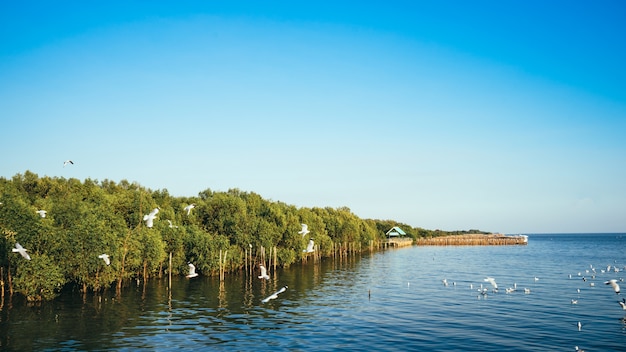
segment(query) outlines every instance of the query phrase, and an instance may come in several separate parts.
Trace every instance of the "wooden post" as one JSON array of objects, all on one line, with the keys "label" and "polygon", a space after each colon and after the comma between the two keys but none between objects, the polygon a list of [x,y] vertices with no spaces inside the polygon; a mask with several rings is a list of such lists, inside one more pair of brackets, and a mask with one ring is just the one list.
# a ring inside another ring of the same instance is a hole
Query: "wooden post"
[{"label": "wooden post", "polygon": [[228,251],[227,249],[224,253],[223,259],[223,263],[221,265],[221,281],[223,281],[224,280],[225,268],[227,260],[227,255]]},{"label": "wooden post", "polygon": [[252,245],[248,246],[250,247],[250,266],[248,268],[249,272],[250,270],[250,275],[252,275],[253,268],[251,267],[253,267],[252,262]]},{"label": "wooden post", "polygon": [[220,248],[219,255],[219,273],[220,281],[224,280],[223,279],[222,272],[222,251]]},{"label": "wooden post", "polygon": [[0,306],[2,306],[4,302],[4,280],[3,271],[3,267],[0,267],[0,289],[1,295],[0,300]]},{"label": "wooden post", "polygon": [[277,256],[277,248],[275,245],[274,250],[274,258],[273,262],[274,266],[274,275],[276,275]]},{"label": "wooden post", "polygon": [[171,290],[172,270],[172,253],[170,250],[169,257],[168,274],[168,286],[170,292]]}]

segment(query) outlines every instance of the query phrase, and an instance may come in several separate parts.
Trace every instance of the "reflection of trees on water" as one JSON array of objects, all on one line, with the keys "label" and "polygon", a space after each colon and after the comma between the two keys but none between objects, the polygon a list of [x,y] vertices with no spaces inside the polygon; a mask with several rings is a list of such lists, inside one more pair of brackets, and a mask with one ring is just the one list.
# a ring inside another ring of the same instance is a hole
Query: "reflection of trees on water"
[{"label": "reflection of trees on water", "polygon": [[[221,282],[218,277],[200,276],[191,280],[173,276],[171,284],[167,278],[149,280],[137,286],[133,284],[118,292],[115,288],[85,295],[77,290],[66,290],[56,300],[35,305],[30,305],[18,296],[9,297],[0,311],[0,342],[3,349],[27,350],[57,349],[63,342],[70,343],[69,348],[83,350],[119,348],[126,341],[164,333],[170,334],[174,339],[182,337],[190,325],[209,334],[216,329],[239,329],[256,321],[260,314],[268,318],[294,304],[324,283],[333,272],[354,267],[354,260],[349,257],[341,260],[311,260],[306,264],[283,268],[271,269],[270,280],[258,280],[258,268],[249,266],[247,271],[226,275]],[[263,305],[260,301],[286,284],[290,289],[277,299]],[[348,285],[351,279],[347,276],[344,279]]]},{"label": "reflection of trees on water", "polygon": [[218,304],[218,308],[225,309],[223,308],[228,308],[228,303],[225,285],[224,281],[220,280],[219,285]]},{"label": "reflection of trees on water", "polygon": [[254,303],[254,298],[255,298],[253,290],[254,272],[250,270],[245,276],[244,281],[243,279],[244,285],[244,290],[243,299],[242,303],[245,308],[249,308],[253,307]]}]

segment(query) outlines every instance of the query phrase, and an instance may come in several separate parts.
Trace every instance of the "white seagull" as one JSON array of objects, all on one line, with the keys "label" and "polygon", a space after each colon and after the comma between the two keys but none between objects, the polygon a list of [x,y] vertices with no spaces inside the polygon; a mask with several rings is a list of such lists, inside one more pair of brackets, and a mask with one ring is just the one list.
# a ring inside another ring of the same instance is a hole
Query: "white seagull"
[{"label": "white seagull", "polygon": [[64,160],[63,167],[64,167],[68,164],[74,165],[72,164],[74,164],[72,160],[66,160],[65,162]]},{"label": "white seagull", "polygon": [[605,282],[606,285],[611,285],[613,288],[616,294],[620,294],[620,288],[619,284],[618,284],[616,279],[612,279],[610,280]]},{"label": "white seagull", "polygon": [[144,215],[143,220],[146,221],[146,225],[148,228],[152,228],[153,226],[153,221],[156,217],[156,215],[159,211],[159,209],[158,208],[154,208],[148,215]]},{"label": "white seagull", "polygon": [[310,253],[314,252],[314,241],[312,237],[309,241],[309,242],[306,249],[304,250],[302,251],[306,253]]},{"label": "white seagull", "polygon": [[279,294],[285,292],[288,287],[289,286],[284,286],[279,290],[274,293],[266,298],[262,300],[262,303],[266,303],[271,300],[277,298]]},{"label": "white seagull", "polygon": [[171,228],[178,228],[178,226],[174,225],[173,225],[172,221],[168,219],[167,221],[168,221],[170,229]]},{"label": "white seagull", "polygon": [[191,203],[193,204],[190,204],[185,207],[184,206],[184,211],[188,212],[187,213],[187,215],[190,215],[191,210],[194,208],[195,208],[195,204]]},{"label": "white seagull", "polygon": [[107,266],[110,265],[110,259],[108,254],[102,254],[97,257],[99,258],[103,259],[103,260]]},{"label": "white seagull", "polygon": [[626,298],[623,298],[621,302],[618,302],[624,311],[625,309],[626,311]]},{"label": "white seagull", "polygon": [[16,242],[15,247],[16,248],[12,248],[12,252],[19,252],[25,259],[30,260],[32,260],[31,259],[26,249],[22,247],[19,243]]},{"label": "white seagull", "polygon": [[303,237],[310,232],[308,229],[308,225],[306,224],[301,224],[302,228],[301,231],[298,232],[299,235],[300,233]]},{"label": "white seagull", "polygon": [[497,283],[496,283],[494,278],[488,277],[484,279],[485,282],[489,282],[493,287],[496,291],[498,288]]},{"label": "white seagull", "polygon": [[47,211],[45,210],[38,210],[35,212],[41,216],[39,217],[45,218],[46,216]]},{"label": "white seagull", "polygon": [[198,276],[198,273],[195,272],[195,267],[192,263],[188,263],[189,269],[189,274],[185,277],[189,278],[193,278]]},{"label": "white seagull", "polygon": [[259,279],[264,279],[269,280],[270,278],[264,265],[262,264],[260,264],[259,267],[260,267],[261,275],[258,276]]}]

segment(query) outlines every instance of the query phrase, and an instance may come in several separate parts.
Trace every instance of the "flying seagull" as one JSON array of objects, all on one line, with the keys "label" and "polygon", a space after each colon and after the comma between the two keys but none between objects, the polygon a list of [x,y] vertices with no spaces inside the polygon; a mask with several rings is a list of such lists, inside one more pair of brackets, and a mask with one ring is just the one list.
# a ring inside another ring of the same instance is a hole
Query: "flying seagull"
[{"label": "flying seagull", "polygon": [[497,283],[496,283],[494,278],[488,277],[484,279],[485,282],[489,282],[493,287],[496,291],[498,288]]},{"label": "flying seagull", "polygon": [[605,282],[606,285],[611,285],[613,288],[616,294],[620,294],[620,288],[619,284],[618,284],[616,279],[612,279],[610,280]]},{"label": "flying seagull", "polygon": [[310,232],[308,229],[308,228],[307,224],[301,224],[302,228],[301,231],[298,232],[299,235],[300,233],[303,237]]},{"label": "flying seagull", "polygon": [[178,226],[174,225],[173,225],[172,221],[168,219],[167,221],[168,221],[170,229],[171,228],[178,228]]},{"label": "flying seagull", "polygon": [[189,269],[189,274],[185,277],[190,278],[192,278],[198,276],[198,273],[195,272],[195,267],[192,263],[188,263]]},{"label": "flying seagull", "polygon": [[25,259],[30,260],[32,260],[31,259],[26,249],[22,247],[19,243],[16,242],[15,247],[16,248],[12,248],[12,252],[19,252]]},{"label": "flying seagull", "polygon": [[314,252],[314,241],[312,237],[309,241],[309,242],[306,249],[304,250],[302,251],[306,253],[310,253]]},{"label": "flying seagull", "polygon": [[273,299],[276,299],[280,293],[281,293],[285,292],[288,287],[289,286],[285,286],[271,295],[262,300],[262,303],[266,303]]},{"label": "flying seagull", "polygon": [[63,167],[64,167],[68,164],[74,165],[72,164],[74,164],[72,160],[66,160],[65,162],[64,160]]},{"label": "flying seagull", "polygon": [[187,213],[187,215],[190,215],[191,210],[194,208],[195,208],[195,204],[192,203],[192,204],[187,205],[184,209]]},{"label": "flying seagull", "polygon": [[143,220],[146,221],[146,225],[148,228],[152,228],[153,226],[153,221],[156,217],[156,215],[159,211],[159,209],[158,208],[154,208],[148,215],[144,215]]},{"label": "flying seagull", "polygon": [[46,216],[47,211],[45,210],[37,210],[36,213],[37,213],[43,218],[47,217]]},{"label": "flying seagull", "polygon": [[264,265],[262,264],[260,264],[259,267],[260,267],[261,275],[258,276],[259,279],[264,279],[269,280],[270,278]]},{"label": "flying seagull", "polygon": [[625,309],[626,311],[626,298],[623,298],[621,302],[618,302],[624,311]]},{"label": "flying seagull", "polygon": [[97,257],[99,258],[103,259],[103,260],[107,266],[110,265],[110,259],[108,254],[102,254]]}]

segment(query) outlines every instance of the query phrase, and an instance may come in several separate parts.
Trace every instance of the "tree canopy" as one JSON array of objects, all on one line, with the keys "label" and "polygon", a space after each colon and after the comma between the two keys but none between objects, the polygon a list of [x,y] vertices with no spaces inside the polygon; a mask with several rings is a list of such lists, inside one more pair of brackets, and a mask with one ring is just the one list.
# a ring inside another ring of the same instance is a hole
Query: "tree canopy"
[{"label": "tree canopy", "polygon": [[[360,219],[347,208],[300,208],[277,201],[266,200],[257,194],[234,189],[223,192],[214,192],[209,189],[199,192],[197,197],[173,197],[165,190],[151,190],[127,181],[65,179],[61,177],[41,177],[28,171],[8,179],[0,177],[0,265],[17,292],[24,294],[30,300],[52,299],[64,285],[78,285],[83,291],[100,290],[116,283],[120,287],[125,281],[161,275],[166,268],[174,275],[184,275],[188,269],[187,263],[192,261],[201,274],[212,275],[218,272],[220,251],[229,251],[224,267],[226,271],[240,270],[244,265],[246,248],[276,248],[278,265],[288,266],[304,258],[303,250],[312,236],[322,256],[330,256],[337,244],[359,244],[358,248],[368,248],[370,243],[384,239],[386,230],[398,225],[413,238],[440,234],[389,220]],[[32,259],[28,260],[11,251],[17,242],[27,249]],[[142,218],[156,208],[160,209],[152,227],[147,227]],[[308,224],[311,234],[304,236],[298,234],[302,222]],[[107,253],[111,259],[108,266],[99,256]],[[188,214],[183,208],[190,204],[196,205]],[[172,256],[172,268],[168,268],[169,252]],[[46,210],[45,218],[38,214],[37,210]]]}]

